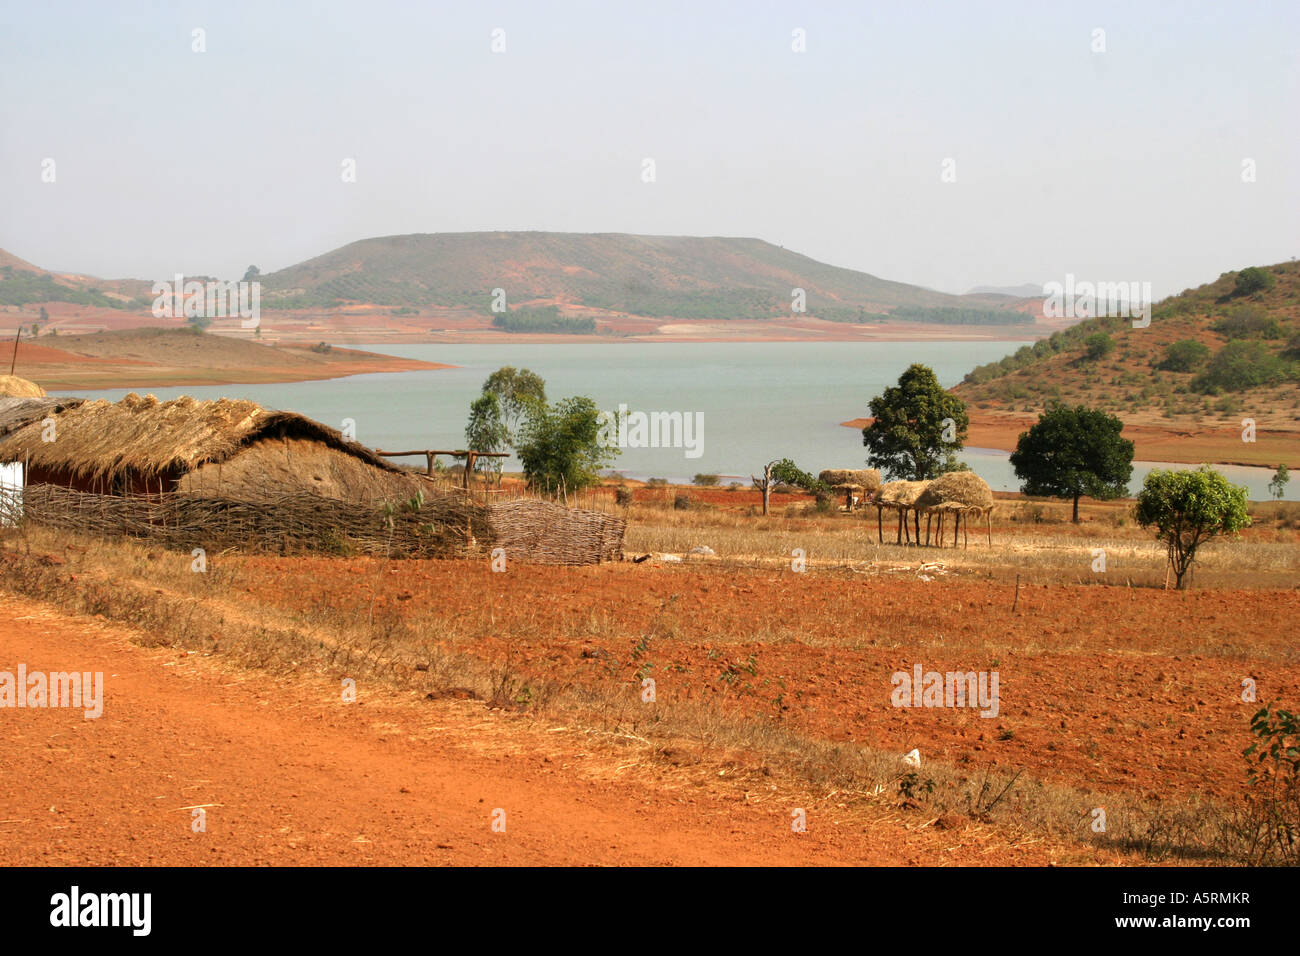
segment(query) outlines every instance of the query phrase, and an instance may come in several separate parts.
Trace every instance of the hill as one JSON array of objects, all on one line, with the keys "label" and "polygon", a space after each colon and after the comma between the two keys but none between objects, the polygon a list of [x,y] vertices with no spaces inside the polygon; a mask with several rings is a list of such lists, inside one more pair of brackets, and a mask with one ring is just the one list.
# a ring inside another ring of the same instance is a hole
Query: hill
[{"label": "hill", "polygon": [[262,276],[264,309],[336,307],[359,302],[406,308],[432,306],[469,308],[489,315],[494,289],[504,289],[507,305],[553,306],[685,319],[752,319],[791,314],[792,289],[805,290],[808,315],[833,321],[880,321],[881,314],[905,307],[904,320],[980,324],[1015,324],[1032,321],[1024,303],[997,296],[952,296],[826,264],[757,239],[531,232],[423,234],[365,239],[288,268]]},{"label": "hill", "polygon": [[[1048,402],[1084,403],[1114,413],[1131,425],[1160,427],[1192,447],[1210,430],[1232,437],[1221,461],[1266,464],[1295,459],[1295,443],[1300,437],[1300,263],[1290,262],[1222,274],[1217,280],[1156,303],[1149,328],[1134,328],[1130,319],[1110,317],[1088,319],[1023,348],[999,362],[975,368],[955,390],[984,422],[1043,410]],[[1242,442],[1243,418],[1255,421],[1257,442]],[[1258,275],[1257,288],[1250,289],[1249,277]],[[1280,442],[1292,444],[1285,453]]]},{"label": "hill", "polygon": [[22,377],[38,383],[48,390],[126,387],[154,387],[319,380],[365,373],[447,368],[439,364],[326,346],[264,345],[255,342],[183,329],[144,328],[68,336],[43,336],[38,340],[24,339],[17,347],[15,370]]}]

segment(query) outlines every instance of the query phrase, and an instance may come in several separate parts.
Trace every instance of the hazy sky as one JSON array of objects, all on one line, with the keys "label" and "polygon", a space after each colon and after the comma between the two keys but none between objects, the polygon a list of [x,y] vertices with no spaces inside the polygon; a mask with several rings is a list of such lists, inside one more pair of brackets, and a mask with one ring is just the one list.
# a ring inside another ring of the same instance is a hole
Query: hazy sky
[{"label": "hazy sky", "polygon": [[[251,262],[268,272],[364,237],[417,232],[504,230],[598,231],[758,237],[828,262],[947,291],[1055,279],[1148,280],[1158,297],[1211,280],[1223,271],[1300,256],[1300,2],[885,3],[535,2],[74,3],[0,0],[0,246],[45,268],[154,279],[180,271],[238,278]],[[806,30],[806,53],[792,51],[794,29]],[[206,52],[192,52],[194,28],[205,30]],[[654,159],[657,182],[641,181],[645,158]],[[342,182],[342,163],[356,162],[356,183]],[[41,182],[45,159],[54,159],[55,183]],[[956,182],[941,181],[946,158],[955,161]],[[491,52],[495,28],[504,30],[505,52]],[[1245,159],[1254,160],[1256,182],[1242,182]],[[1092,52],[1097,28],[1104,30],[1105,52]]]}]

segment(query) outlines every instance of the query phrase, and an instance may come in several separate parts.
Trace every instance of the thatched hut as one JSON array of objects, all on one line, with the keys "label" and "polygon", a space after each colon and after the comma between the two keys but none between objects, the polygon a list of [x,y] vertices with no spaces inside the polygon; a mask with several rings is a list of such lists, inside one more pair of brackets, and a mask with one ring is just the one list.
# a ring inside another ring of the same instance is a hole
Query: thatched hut
[{"label": "thatched hut", "polygon": [[12,375],[0,375],[0,397],[37,398],[43,397],[47,394],[42,387],[31,381]]},{"label": "thatched hut", "polygon": [[818,479],[835,490],[844,492],[846,509],[851,512],[853,510],[855,491],[865,499],[875,494],[881,487],[881,473],[875,469],[828,469],[820,472]]},{"label": "thatched hut", "polygon": [[958,528],[964,529],[971,515],[986,518],[989,541],[991,547],[991,514],[994,500],[989,484],[972,471],[956,471],[946,473],[930,482],[915,502],[914,508],[918,515],[923,512],[927,514],[927,545],[929,541],[929,523],[931,516],[939,519],[939,543],[942,547],[944,515],[952,514],[954,518],[954,535],[953,546],[956,547]]},{"label": "thatched hut", "polygon": [[[878,512],[878,540],[883,544],[882,511],[888,509],[897,511],[899,520],[897,544],[903,544],[906,536],[907,543],[911,543],[910,537],[907,533],[907,513],[912,511],[917,500],[928,485],[928,481],[909,481],[902,480],[885,483],[874,497]],[[919,543],[919,515],[916,519],[916,535]]]},{"label": "thatched hut", "polygon": [[[281,495],[304,492],[349,501],[372,501],[411,497],[420,486],[420,480],[331,428],[300,415],[267,410],[252,402],[231,400],[201,401],[186,397],[164,402],[132,394],[117,403],[100,401],[68,402],[0,436],[0,461],[27,462],[27,484],[45,483],[91,493],[133,495],[181,491],[242,500],[268,500]],[[53,437],[42,422],[52,417]]]}]

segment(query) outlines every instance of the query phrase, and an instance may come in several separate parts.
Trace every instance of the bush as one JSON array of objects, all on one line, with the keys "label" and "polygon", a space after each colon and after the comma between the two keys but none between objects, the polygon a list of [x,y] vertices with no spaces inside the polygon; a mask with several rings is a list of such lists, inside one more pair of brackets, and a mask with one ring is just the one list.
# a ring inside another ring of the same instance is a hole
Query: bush
[{"label": "bush", "polygon": [[1084,341],[1086,356],[1089,360],[1096,361],[1112,353],[1115,348],[1115,342],[1109,335],[1103,332],[1097,332],[1088,336]]},{"label": "bush", "polygon": [[1282,329],[1277,319],[1256,307],[1242,307],[1231,311],[1228,315],[1213,324],[1212,330],[1232,340],[1250,338],[1276,339],[1282,337]]},{"label": "bush", "polygon": [[625,507],[631,505],[633,498],[633,493],[631,489],[624,485],[618,485],[615,490],[615,499],[617,505]]},{"label": "bush", "polygon": [[1287,378],[1287,367],[1278,356],[1274,355],[1260,341],[1243,340],[1230,342],[1211,359],[1207,368],[1192,380],[1192,390],[1203,393],[1217,394],[1221,391],[1235,392],[1263,385],[1275,384]]},{"label": "bush", "polygon": [[1209,347],[1198,341],[1191,339],[1186,339],[1173,343],[1167,347],[1162,361],[1156,367],[1166,371],[1183,372],[1190,372],[1202,365],[1210,355]]},{"label": "bush", "polygon": [[1275,284],[1275,278],[1267,271],[1258,267],[1249,267],[1240,271],[1237,276],[1235,282],[1234,294],[1242,296],[1249,296],[1267,290]]},{"label": "bush", "polygon": [[668,483],[666,479],[657,477],[651,477],[644,483],[648,487],[666,487]]},{"label": "bush", "polygon": [[692,481],[693,485],[704,487],[709,487],[718,485],[719,481],[719,476],[715,474],[696,474]]},{"label": "bush", "polygon": [[680,493],[675,496],[673,504],[674,510],[689,510],[691,506],[691,500],[688,494]]}]

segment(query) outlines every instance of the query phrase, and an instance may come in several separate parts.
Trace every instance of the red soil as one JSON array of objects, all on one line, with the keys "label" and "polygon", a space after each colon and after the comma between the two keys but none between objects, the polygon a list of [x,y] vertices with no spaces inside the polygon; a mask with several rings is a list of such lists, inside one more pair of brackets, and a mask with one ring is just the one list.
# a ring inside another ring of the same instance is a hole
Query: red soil
[{"label": "red soil", "polygon": [[[38,603],[0,596],[1,668],[101,671],[105,680],[104,715],[88,721],[78,709],[0,710],[6,745],[0,752],[0,865],[730,864],[753,865],[1123,862],[1112,853],[1035,841],[1015,846],[994,827],[960,823],[943,830],[920,818],[904,823],[897,814],[856,817],[825,794],[812,798],[774,783],[733,782],[714,768],[677,767],[645,758],[633,746],[484,709],[478,701],[429,701],[361,685],[356,703],[342,704],[339,685],[308,677],[280,680],[223,669],[215,657],[137,645],[149,638],[92,618],[67,618]],[[807,833],[790,832],[793,807],[807,810]],[[205,832],[193,832],[194,807],[206,809]],[[493,812],[505,810],[506,832],[492,831]]]}]

